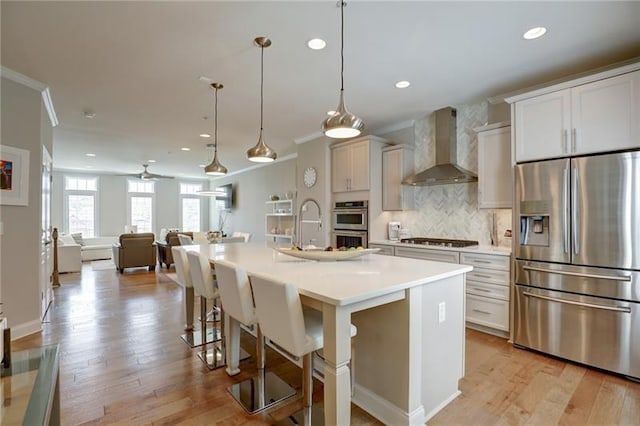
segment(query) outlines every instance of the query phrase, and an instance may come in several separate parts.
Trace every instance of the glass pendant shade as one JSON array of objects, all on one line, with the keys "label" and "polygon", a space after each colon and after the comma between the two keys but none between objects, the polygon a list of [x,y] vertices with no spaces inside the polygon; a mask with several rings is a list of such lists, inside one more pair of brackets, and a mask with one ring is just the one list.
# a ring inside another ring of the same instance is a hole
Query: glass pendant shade
[{"label": "glass pendant shade", "polygon": [[218,90],[224,87],[221,83],[211,83],[210,87],[215,90],[215,96],[214,119],[214,156],[212,162],[206,166],[204,170],[207,175],[218,176],[222,176],[227,174],[228,169],[220,163],[218,159],[217,142],[217,120],[218,98]]},{"label": "glass pendant shade", "polygon": [[260,129],[258,143],[247,151],[247,157],[250,161],[259,163],[272,162],[277,158],[277,153],[264,142],[263,133],[263,103],[264,59],[264,48],[271,46],[271,41],[265,37],[258,37],[254,39],[255,44],[261,48],[261,67],[260,110]]},{"label": "glass pendant shade", "polygon": [[364,128],[364,123],[362,119],[351,113],[347,110],[344,104],[344,91],[341,89],[339,103],[335,113],[324,120],[322,124],[322,131],[328,137],[340,139],[355,137],[361,134]]},{"label": "glass pendant shade", "polygon": [[364,129],[364,121],[359,117],[349,112],[346,108],[344,100],[344,8],[347,4],[343,1],[340,1],[341,13],[341,86],[338,106],[335,113],[322,122],[322,131],[327,137],[339,139],[351,138],[360,135]]}]

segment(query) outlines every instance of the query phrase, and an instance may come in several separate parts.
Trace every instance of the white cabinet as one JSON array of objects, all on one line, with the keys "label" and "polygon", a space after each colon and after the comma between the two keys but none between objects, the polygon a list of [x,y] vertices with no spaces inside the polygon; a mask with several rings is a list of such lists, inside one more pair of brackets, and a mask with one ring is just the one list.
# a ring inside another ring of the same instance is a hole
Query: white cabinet
[{"label": "white cabinet", "polygon": [[640,147],[638,140],[640,133],[640,70],[607,78],[546,94],[516,101],[514,112],[516,158],[517,162],[636,148]]},{"label": "white cabinet", "polygon": [[395,247],[395,256],[412,258],[451,263],[459,263],[459,253],[455,251],[448,251],[435,249],[403,247]]},{"label": "white cabinet", "polygon": [[394,248],[392,245],[373,243],[369,243],[367,248],[378,248],[381,250],[376,253],[383,255],[394,256]]},{"label": "white cabinet", "polygon": [[511,208],[513,194],[511,162],[511,126],[498,126],[492,125],[475,129],[478,133],[477,137],[478,141],[478,208]]},{"label": "white cabinet", "polygon": [[370,148],[369,140],[360,140],[353,142],[347,142],[332,146],[332,192],[344,192],[369,190],[370,186],[370,176],[369,169],[370,155],[369,157]]},{"label": "white cabinet", "polygon": [[510,257],[462,252],[460,263],[474,266],[473,270],[466,275],[466,291],[467,295],[466,312],[466,321],[471,324],[507,332],[509,331],[509,279]]},{"label": "white cabinet", "polygon": [[396,145],[382,149],[382,210],[389,211],[409,210],[414,208],[413,186],[406,185],[402,185],[402,181],[408,176],[412,174],[414,169],[413,148],[405,145]]},{"label": "white cabinet", "polygon": [[266,201],[267,210],[265,217],[265,235],[275,241],[278,239],[285,239],[291,241],[295,233],[295,217],[293,200],[279,200],[275,201]]},{"label": "white cabinet", "polygon": [[568,155],[568,130],[570,126],[570,94],[568,89],[563,91],[551,93],[517,102],[515,106],[515,128],[516,150],[516,162],[548,158],[560,157]]}]

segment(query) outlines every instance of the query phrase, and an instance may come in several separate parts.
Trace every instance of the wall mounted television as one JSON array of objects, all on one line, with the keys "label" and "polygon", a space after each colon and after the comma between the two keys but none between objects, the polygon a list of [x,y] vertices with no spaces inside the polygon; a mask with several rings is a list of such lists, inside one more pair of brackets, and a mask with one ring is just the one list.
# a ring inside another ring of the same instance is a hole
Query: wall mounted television
[{"label": "wall mounted television", "polygon": [[233,207],[233,188],[231,183],[215,187],[216,192],[222,193],[224,195],[216,195],[216,205],[218,209],[225,210],[231,210]]}]

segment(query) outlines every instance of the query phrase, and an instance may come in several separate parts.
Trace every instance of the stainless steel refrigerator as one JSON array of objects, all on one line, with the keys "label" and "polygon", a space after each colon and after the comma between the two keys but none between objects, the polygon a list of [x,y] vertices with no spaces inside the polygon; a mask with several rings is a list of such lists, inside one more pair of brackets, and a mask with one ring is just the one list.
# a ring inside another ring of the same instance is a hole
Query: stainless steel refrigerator
[{"label": "stainless steel refrigerator", "polygon": [[634,151],[518,164],[516,168],[516,191],[515,216],[520,225],[516,227],[515,271],[514,344],[640,379],[640,151]]}]

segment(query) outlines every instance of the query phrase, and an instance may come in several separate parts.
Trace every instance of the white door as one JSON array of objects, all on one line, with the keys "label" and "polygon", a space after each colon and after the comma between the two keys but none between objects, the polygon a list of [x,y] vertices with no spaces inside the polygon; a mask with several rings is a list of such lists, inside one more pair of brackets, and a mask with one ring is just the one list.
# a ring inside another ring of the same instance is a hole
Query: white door
[{"label": "white door", "polygon": [[44,146],[42,150],[41,186],[42,184],[41,205],[41,242],[40,275],[41,319],[44,319],[48,308],[53,298],[52,280],[53,262],[53,243],[51,234],[52,232],[50,219],[51,209],[51,197],[52,159],[47,149]]},{"label": "white door", "polygon": [[569,132],[571,123],[570,114],[570,89],[559,91],[520,101],[515,103],[515,114],[516,162],[562,157],[569,155]]},{"label": "white door", "polygon": [[640,147],[639,137],[640,115],[640,71],[634,72],[572,88],[572,150],[574,154],[584,154],[620,150]]}]

